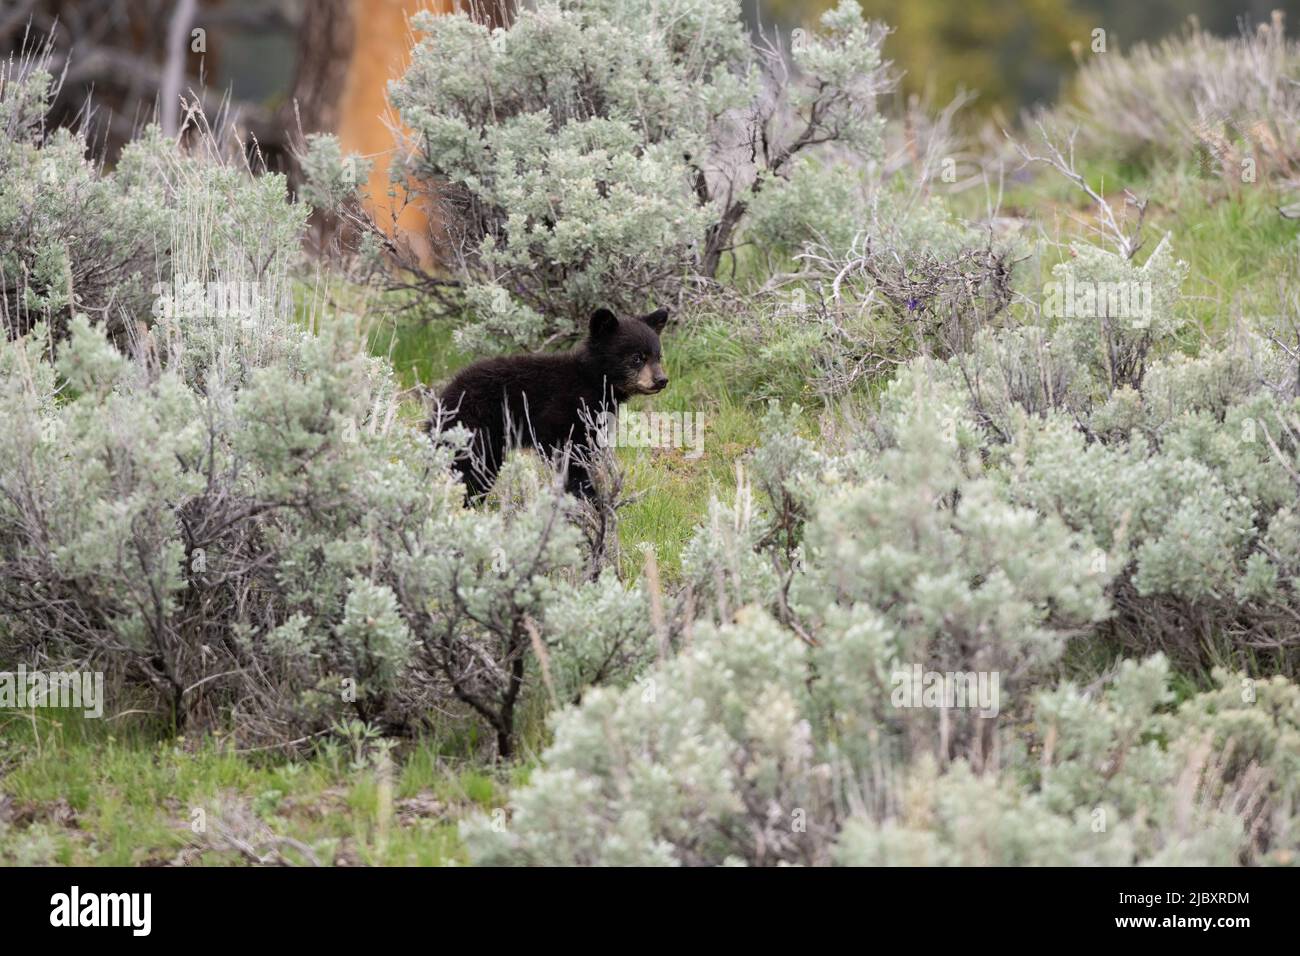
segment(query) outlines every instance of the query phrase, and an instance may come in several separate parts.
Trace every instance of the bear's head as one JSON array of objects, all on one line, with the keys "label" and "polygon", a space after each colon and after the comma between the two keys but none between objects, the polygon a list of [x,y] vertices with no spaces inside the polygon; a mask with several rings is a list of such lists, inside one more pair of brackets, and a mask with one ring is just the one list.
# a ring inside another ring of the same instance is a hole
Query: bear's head
[{"label": "bear's head", "polygon": [[589,334],[585,347],[587,354],[619,400],[625,400],[633,395],[658,393],[668,385],[668,378],[663,368],[660,335],[669,316],[668,310],[660,309],[643,316],[621,320],[607,309],[599,309],[590,318]]}]

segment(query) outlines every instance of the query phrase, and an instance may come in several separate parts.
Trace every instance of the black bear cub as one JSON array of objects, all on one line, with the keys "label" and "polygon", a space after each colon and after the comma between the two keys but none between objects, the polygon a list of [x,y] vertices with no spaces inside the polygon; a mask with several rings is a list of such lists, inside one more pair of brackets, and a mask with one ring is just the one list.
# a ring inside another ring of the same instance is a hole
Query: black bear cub
[{"label": "black bear cub", "polygon": [[550,455],[571,442],[575,453],[568,464],[566,489],[579,497],[590,497],[593,488],[582,458],[598,437],[590,432],[601,423],[601,416],[635,395],[661,392],[669,382],[663,369],[660,336],[669,314],[665,308],[637,318],[620,319],[604,308],[591,315],[586,341],[568,353],[513,356],[477,361],[459,372],[440,395],[442,428],[461,424],[473,433],[468,454],[456,462],[465,484],[467,501],[477,501],[491,489],[507,448],[531,447]]}]

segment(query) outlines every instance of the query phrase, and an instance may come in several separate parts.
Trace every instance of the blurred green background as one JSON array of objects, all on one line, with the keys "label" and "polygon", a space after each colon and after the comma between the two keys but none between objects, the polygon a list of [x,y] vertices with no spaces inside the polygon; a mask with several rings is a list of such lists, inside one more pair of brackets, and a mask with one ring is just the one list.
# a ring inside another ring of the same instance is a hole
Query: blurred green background
[{"label": "blurred green background", "polygon": [[[1215,34],[1230,35],[1268,20],[1273,10],[1283,10],[1290,34],[1300,25],[1300,0],[936,0],[859,0],[866,14],[889,24],[894,30],[884,49],[904,76],[901,93],[928,95],[938,104],[946,103],[960,88],[979,93],[969,109],[981,114],[1011,118],[1022,108],[1052,101],[1066,91],[1078,57],[1092,56],[1093,30],[1104,30],[1107,51],[1126,49],[1140,41],[1152,42],[1182,30],[1191,16]],[[813,25],[821,12],[839,0],[746,0],[751,23],[783,28]]]}]

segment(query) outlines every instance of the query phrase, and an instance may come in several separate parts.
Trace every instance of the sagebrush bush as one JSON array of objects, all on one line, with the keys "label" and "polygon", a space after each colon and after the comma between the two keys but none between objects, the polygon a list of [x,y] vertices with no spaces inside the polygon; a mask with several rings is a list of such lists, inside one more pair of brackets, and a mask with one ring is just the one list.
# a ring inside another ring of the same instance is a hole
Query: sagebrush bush
[{"label": "sagebrush bush", "polygon": [[1149,282],[1153,306],[1148,315],[1073,314],[1036,325],[980,332],[971,351],[939,362],[918,358],[892,386],[904,392],[916,380],[932,384],[960,404],[979,426],[981,457],[1014,499],[1089,535],[1114,577],[1111,593],[1118,614],[1104,630],[1135,651],[1165,650],[1183,663],[1228,664],[1257,672],[1261,660],[1294,674],[1293,598],[1289,589],[1290,516],[1296,490],[1296,367],[1292,354],[1246,324],[1219,341],[1205,340],[1194,357],[1180,350],[1196,340],[1175,313],[1176,292],[1186,270],[1162,243],[1140,268],[1100,249],[1084,252],[1055,270],[1055,277],[1078,283]]},{"label": "sagebrush bush", "polygon": [[[587,695],[581,708],[562,711],[557,718],[556,738],[527,788],[515,795],[512,820],[504,829],[485,819],[465,826],[464,838],[477,863],[608,865],[722,864],[732,862],[820,862],[826,853],[825,822],[814,815],[820,810],[830,813],[830,780],[818,767],[807,712],[802,652],[789,633],[761,614],[750,613],[723,629],[699,627],[689,648],[639,682],[621,690],[600,688]],[[814,814],[812,829],[801,833],[791,826],[800,808]]]},{"label": "sagebrush bush", "polygon": [[790,258],[803,251],[806,246],[814,244],[837,250],[848,249],[868,224],[867,213],[874,183],[868,172],[847,162],[825,162],[805,155],[792,163],[787,180],[776,188],[759,188],[751,201],[743,237],[768,257]]},{"label": "sagebrush bush", "polygon": [[[789,176],[802,183],[795,160],[832,142],[856,157],[878,152],[882,131],[874,100],[890,83],[880,53],[883,31],[864,22],[857,4],[847,2],[823,16],[823,32],[808,35],[791,53],[795,75],[778,51],[755,50],[746,32],[737,0],[602,0],[598,3],[551,0],[519,11],[508,27],[490,29],[464,14],[415,16],[412,22],[421,35],[406,74],[393,84],[392,99],[412,135],[393,176],[434,211],[438,243],[472,321],[457,331],[462,346],[472,351],[511,348],[572,335],[597,306],[634,311],[649,301],[672,301],[693,275],[713,276],[757,197],[770,205],[762,220],[771,223]],[[321,195],[336,203],[339,158],[327,142],[312,153]],[[427,288],[443,294],[449,279],[426,274]]]},{"label": "sagebrush bush", "polygon": [[[318,335],[286,328],[279,359],[251,370],[239,387],[207,375],[202,391],[187,385],[176,368],[154,372],[123,356],[81,316],[55,364],[42,357],[42,328],[4,345],[1,409],[10,426],[0,440],[0,605],[6,613],[5,658],[77,662],[112,673],[115,687],[145,683],[178,725],[222,727],[233,709],[240,735],[280,744],[321,729],[347,713],[397,726],[413,723],[436,700],[459,700],[492,725],[501,754],[510,754],[516,710],[533,653],[528,626],[584,570],[577,529],[568,521],[563,500],[552,493],[491,513],[461,508],[462,491],[449,475],[451,448],[432,444],[416,428],[393,420],[396,389],[389,369],[365,354],[360,336],[338,319]],[[617,649],[618,621],[608,622],[613,648],[565,649],[570,682],[618,679],[623,666],[582,670],[595,654]]]},{"label": "sagebrush bush", "polygon": [[1238,37],[1222,38],[1193,25],[1184,35],[1154,45],[1138,44],[1127,52],[1111,51],[1087,59],[1074,81],[1073,102],[1062,118],[1080,122],[1094,153],[1142,160],[1172,158],[1239,185],[1269,176],[1290,177],[1300,160],[1300,139],[1297,135],[1300,98],[1295,82],[1300,65],[1300,46],[1286,36],[1282,12],[1275,11],[1271,20]]},{"label": "sagebrush bush", "polygon": [[416,137],[417,151],[407,170],[429,190],[445,232],[443,247],[460,259],[478,324],[463,332],[466,348],[538,342],[545,332],[572,332],[594,308],[605,305],[629,309],[633,295],[667,297],[669,284],[689,269],[692,244],[702,238],[708,215],[695,199],[687,157],[700,157],[707,148],[703,135],[710,117],[732,106],[740,88],[726,81],[744,46],[738,23],[707,15],[699,23],[699,46],[677,41],[677,30],[691,28],[676,17],[692,6],[706,14],[727,9],[727,4],[681,5],[658,14],[650,4],[628,2],[591,5],[547,3],[521,12],[510,26],[493,31],[464,15],[418,15],[412,23],[422,34],[407,74],[393,86],[393,102]]},{"label": "sagebrush bush", "polygon": [[596,580],[559,594],[545,609],[545,640],[548,651],[549,667],[558,699],[566,702],[580,700],[586,690],[592,686],[625,684],[641,673],[654,659],[658,651],[644,593],[641,588],[627,588],[610,571]]},{"label": "sagebrush bush", "polygon": [[[1037,697],[1032,724],[997,729],[999,761],[977,773],[965,758],[943,764],[925,748],[901,759],[845,753],[840,729],[825,721],[823,670],[812,670],[804,647],[767,616],[748,610],[722,629],[700,628],[690,649],[624,690],[602,689],[556,717],[555,740],[527,786],[513,795],[510,821],[479,819],[462,824],[462,834],[476,863],[554,865],[846,864],[851,865],[1233,865],[1245,862],[1286,862],[1296,853],[1294,763],[1299,757],[1297,687],[1279,678],[1240,696],[1225,674],[1222,689],[1197,696],[1171,711],[1170,670],[1164,658],[1125,664],[1101,696],[1065,684]],[[889,653],[881,639],[856,666],[836,672],[872,694],[870,668]]]},{"label": "sagebrush bush", "polygon": [[[563,498],[545,491],[493,512],[466,511],[448,471],[455,436],[433,444],[400,413],[399,387],[388,364],[367,354],[364,330],[347,314],[317,315],[317,329],[304,328],[292,301],[293,268],[308,211],[287,199],[283,177],[255,176],[204,140],[188,152],[151,131],[127,148],[111,175],[84,162],[85,142],[66,134],[5,144],[7,196],[38,202],[47,155],[97,198],[85,209],[56,208],[47,221],[59,230],[5,233],[17,262],[58,261],[61,272],[98,269],[99,249],[77,244],[99,229],[136,268],[106,278],[113,308],[97,310],[85,295],[46,284],[40,271],[23,270],[26,325],[11,326],[0,347],[0,455],[0,655],[4,662],[40,661],[105,670],[120,710],[139,693],[178,727],[223,730],[270,747],[301,742],[349,716],[399,729],[415,729],[434,706],[460,706],[488,722],[504,755],[516,744],[515,709],[532,674],[530,627],[545,627],[545,605],[585,575],[579,535]],[[573,651],[571,686],[626,676],[625,668],[583,670],[598,645]],[[4,88],[0,103],[38,102],[43,79],[36,73]],[[212,297],[211,289],[238,290],[233,302]]]},{"label": "sagebrush bush", "polygon": [[797,272],[779,273],[745,303],[746,321],[736,322],[733,303],[726,297],[703,298],[695,308],[696,322],[706,333],[730,340],[718,356],[740,382],[761,396],[801,401],[814,397],[826,404],[886,379],[898,365],[918,354],[949,355],[967,350],[979,329],[1004,322],[1013,297],[1013,247],[958,220],[936,199],[914,196],[892,185],[864,186],[853,202],[840,201],[836,175],[823,177],[805,191],[802,177],[796,175],[784,192],[755,199],[756,216],[746,234],[769,251],[799,250]]},{"label": "sagebrush bush", "polygon": [[[732,505],[715,502],[683,559],[684,580],[714,628],[699,627],[681,657],[555,718],[555,741],[504,827],[470,824],[465,833],[475,858],[497,862],[969,864],[1230,864],[1289,859],[1294,852],[1296,686],[1274,672],[1291,673],[1295,534],[1296,366],[1278,342],[1245,328],[1227,340],[1197,342],[1176,311],[1184,267],[1162,242],[1143,264],[1081,246],[1053,278],[1076,286],[1147,282],[1147,308],[1134,316],[1094,304],[1022,325],[981,323],[949,355],[914,357],[885,387],[869,427],[842,428],[837,446],[801,438],[797,414],[773,410]],[[1000,696],[995,717],[961,706],[906,707],[895,696],[898,675],[914,665],[938,673],[998,675]],[[1065,681],[1049,692],[1067,649],[1102,642],[1143,655],[1119,666],[1103,696]],[[745,722],[727,723],[733,690],[697,683],[688,660],[744,647],[750,660],[720,659],[748,697],[769,702],[743,711],[756,721],[765,712],[774,736],[760,739]],[[698,778],[667,756],[714,725],[706,767],[717,804],[704,801]],[[1213,670],[1218,687],[1173,705],[1172,668],[1161,650],[1202,676]],[[663,687],[690,687],[694,710],[672,696],[662,712]],[[763,651],[794,673],[778,677],[752,656]],[[631,788],[655,766],[663,782]]]},{"label": "sagebrush bush", "polygon": [[[111,172],[90,157],[85,131],[47,130],[42,119],[55,90],[44,61],[38,57],[5,63],[0,81],[0,126],[9,132],[0,145],[0,174],[7,186],[0,201],[0,320],[10,334],[23,333],[42,322],[52,340],[62,339],[75,312],[84,313],[107,330],[119,344],[135,343],[158,323],[156,347],[174,347],[181,330],[168,319],[192,318],[183,333],[190,348],[206,348],[243,330],[247,338],[260,340],[255,328],[266,312],[285,308],[287,266],[294,260],[306,209],[285,202],[285,179],[278,175],[252,176],[233,161],[223,161],[214,138],[199,136],[193,153],[180,152],[153,126],[126,147]],[[241,312],[240,319],[220,329],[200,326],[215,300],[224,312]],[[218,281],[219,301],[208,293]]]}]

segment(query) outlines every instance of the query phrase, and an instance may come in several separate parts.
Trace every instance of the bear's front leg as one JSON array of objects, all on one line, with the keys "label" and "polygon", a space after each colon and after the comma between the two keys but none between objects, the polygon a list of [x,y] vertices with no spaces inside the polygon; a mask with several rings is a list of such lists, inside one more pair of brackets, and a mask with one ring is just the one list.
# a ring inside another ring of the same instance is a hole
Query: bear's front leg
[{"label": "bear's front leg", "polygon": [[503,458],[504,448],[490,440],[483,432],[479,431],[472,438],[468,448],[462,451],[457,457],[454,464],[465,486],[465,506],[474,506],[481,503],[493,487]]},{"label": "bear's front leg", "polygon": [[595,496],[595,488],[586,465],[571,458],[567,466],[566,483],[565,488],[567,493],[582,500],[589,500]]}]

